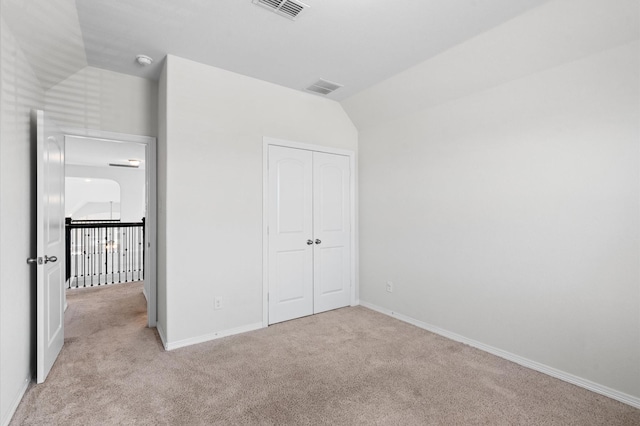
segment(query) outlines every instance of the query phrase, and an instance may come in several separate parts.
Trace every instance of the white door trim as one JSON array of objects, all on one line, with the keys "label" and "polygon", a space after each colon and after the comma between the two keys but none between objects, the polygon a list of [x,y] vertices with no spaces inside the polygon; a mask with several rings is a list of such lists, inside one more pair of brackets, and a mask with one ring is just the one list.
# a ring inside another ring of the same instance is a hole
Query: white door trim
[{"label": "white door trim", "polygon": [[358,195],[356,192],[357,173],[356,164],[356,157],[353,151],[274,138],[265,136],[263,139],[263,227],[263,245],[262,249],[263,257],[263,327],[268,327],[268,312],[269,308],[268,301],[268,273],[269,269],[268,258],[268,225],[269,221],[268,212],[269,208],[268,163],[268,154],[269,146],[279,146],[318,152],[348,156],[350,168],[350,189],[351,193],[350,202],[351,250],[351,306],[356,306],[358,302],[356,297],[358,284],[357,259],[358,260],[356,239],[357,231],[357,223],[356,202]]},{"label": "white door trim", "polygon": [[148,327],[156,327],[157,317],[157,268],[156,264],[157,242],[157,145],[155,137],[135,135],[88,129],[64,128],[63,133],[65,137],[100,139],[110,141],[146,144],[145,173],[145,182],[147,190],[147,216],[145,220],[145,234],[147,241],[147,246],[145,252],[145,281],[148,281],[147,301]]}]

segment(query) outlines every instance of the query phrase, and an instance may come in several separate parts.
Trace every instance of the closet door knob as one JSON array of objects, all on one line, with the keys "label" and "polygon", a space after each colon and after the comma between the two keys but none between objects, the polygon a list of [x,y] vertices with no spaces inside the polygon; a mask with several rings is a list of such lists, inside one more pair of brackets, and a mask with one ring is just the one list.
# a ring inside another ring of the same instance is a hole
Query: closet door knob
[{"label": "closet door knob", "polygon": [[307,240],[307,245],[312,245],[313,243],[314,242],[310,239]]},{"label": "closet door knob", "polygon": [[315,244],[321,244],[322,241],[320,239],[316,239],[315,242]]}]

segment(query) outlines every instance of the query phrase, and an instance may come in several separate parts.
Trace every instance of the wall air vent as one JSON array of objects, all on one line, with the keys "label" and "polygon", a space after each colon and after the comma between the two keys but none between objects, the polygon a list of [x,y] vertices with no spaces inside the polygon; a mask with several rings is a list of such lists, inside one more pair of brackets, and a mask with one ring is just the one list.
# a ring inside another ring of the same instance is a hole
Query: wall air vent
[{"label": "wall air vent", "polygon": [[296,0],[252,0],[253,3],[259,5],[268,9],[280,15],[288,18],[294,21],[304,10],[309,8],[310,6]]},{"label": "wall air vent", "polygon": [[342,85],[321,79],[316,82],[310,86],[305,89],[305,90],[317,93],[324,95],[327,95],[338,89],[342,87]]}]

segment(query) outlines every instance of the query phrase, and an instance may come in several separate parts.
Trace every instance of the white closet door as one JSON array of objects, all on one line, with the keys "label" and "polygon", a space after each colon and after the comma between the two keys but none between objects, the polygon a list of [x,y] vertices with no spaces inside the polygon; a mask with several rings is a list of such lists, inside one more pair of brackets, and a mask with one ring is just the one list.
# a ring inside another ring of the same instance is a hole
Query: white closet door
[{"label": "white closet door", "polygon": [[313,222],[312,217],[313,189],[312,182],[313,154],[309,151],[274,146],[270,146],[268,151],[269,177],[269,227],[268,231],[269,243],[268,263],[269,297],[269,324],[313,314],[313,254],[314,244],[307,244],[313,237]]},{"label": "white closet door", "polygon": [[314,170],[314,266],[314,313],[321,312],[350,305],[351,284],[350,191],[350,171],[349,160],[347,156],[314,152],[313,156]]}]

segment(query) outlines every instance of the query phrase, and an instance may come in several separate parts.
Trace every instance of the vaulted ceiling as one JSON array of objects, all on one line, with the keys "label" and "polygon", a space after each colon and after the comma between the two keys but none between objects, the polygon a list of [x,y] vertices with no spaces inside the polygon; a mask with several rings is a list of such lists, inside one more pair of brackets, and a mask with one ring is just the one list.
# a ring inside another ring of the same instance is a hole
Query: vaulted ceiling
[{"label": "vaulted ceiling", "polygon": [[[158,78],[164,56],[171,54],[295,89],[302,90],[320,78],[345,85],[327,97],[342,100],[537,6],[547,0],[404,0],[398,1],[354,0],[304,0],[310,7],[294,21],[278,15],[247,0],[76,0],[77,14],[88,65],[152,79]],[[134,61],[137,54],[149,55],[156,60],[151,66],[141,67]]]}]

